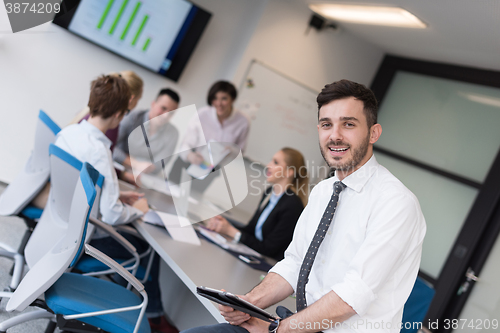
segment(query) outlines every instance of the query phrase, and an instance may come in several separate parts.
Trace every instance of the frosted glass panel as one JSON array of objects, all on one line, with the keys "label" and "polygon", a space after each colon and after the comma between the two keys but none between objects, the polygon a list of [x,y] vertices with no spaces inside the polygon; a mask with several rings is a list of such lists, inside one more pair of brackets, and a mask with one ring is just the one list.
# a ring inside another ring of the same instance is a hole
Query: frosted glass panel
[{"label": "frosted glass panel", "polygon": [[395,76],[381,106],[378,120],[383,129],[383,133],[376,145],[383,148],[482,183],[498,151],[500,144],[500,89],[399,71]]},{"label": "frosted glass panel", "polygon": [[474,188],[470,187],[424,170],[399,161],[380,153],[375,153],[377,161],[389,170],[411,190],[418,198],[427,224],[427,231],[423,246],[421,270],[435,278],[439,276],[442,267],[455,240],[479,191]]},{"label": "frosted glass panel", "polygon": [[479,280],[475,283],[470,295],[459,317],[461,319],[465,319],[468,324],[472,319],[478,328],[471,330],[471,327],[460,327],[452,332],[468,333],[471,332],[498,332],[500,325],[500,289],[497,282],[500,281],[500,250],[500,236],[496,241],[494,246],[490,253],[485,265],[481,271]]}]

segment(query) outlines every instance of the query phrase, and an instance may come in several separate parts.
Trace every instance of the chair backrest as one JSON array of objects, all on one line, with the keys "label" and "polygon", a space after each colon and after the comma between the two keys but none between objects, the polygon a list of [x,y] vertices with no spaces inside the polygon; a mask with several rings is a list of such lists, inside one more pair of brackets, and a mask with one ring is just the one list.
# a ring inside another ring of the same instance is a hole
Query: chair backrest
[{"label": "chair backrest", "polygon": [[[72,198],[71,187],[78,179],[83,163],[62,149],[52,144],[49,146],[49,152],[51,168],[51,186],[55,190],[51,192],[53,196],[48,201],[57,202],[56,210],[62,220],[67,221],[69,216],[69,209]],[[100,218],[99,209],[99,204],[104,178],[100,173],[96,186],[96,197],[95,204],[92,209],[90,217]],[[69,169],[68,164],[73,167]]]},{"label": "chair backrest", "polygon": [[47,206],[51,205],[56,211],[58,219],[62,220],[64,224],[68,221],[74,188],[79,178],[79,176],[83,163],[67,152],[51,143],[49,150],[50,167],[51,183],[51,189],[49,194],[49,198],[47,202]]},{"label": "chair backrest", "polygon": [[435,290],[427,283],[418,276],[411,293],[404,307],[403,313],[401,333],[416,333],[419,329],[421,324],[425,318],[435,293]]},{"label": "chair backrest", "polygon": [[[71,204],[73,200],[74,189],[80,177],[80,173],[83,164],[77,159],[62,149],[52,144],[49,149],[50,157],[50,163],[51,187],[47,204],[40,219],[35,228],[25,248],[25,258],[26,262],[31,269],[51,248],[55,242],[65,235],[68,229],[68,224],[71,211]],[[95,184],[96,192],[100,193],[104,178],[100,174]],[[96,200],[96,209],[92,209],[93,217],[97,218],[98,210],[98,200]],[[94,230],[92,229],[89,234]]]},{"label": "chair backrest", "polygon": [[33,151],[24,168],[9,185],[4,191],[0,197],[0,215],[6,216],[19,214],[33,199],[42,189],[48,180],[50,171],[49,152],[49,145],[54,142],[57,134],[60,130],[59,126],[52,121],[49,116],[40,110],[35,135],[35,142]]},{"label": "chair backrest", "polygon": [[28,272],[19,285],[7,304],[6,311],[22,311],[47,290],[65,272],[67,268],[74,264],[79,255],[82,250],[90,212],[95,199],[96,192],[95,188],[99,178],[99,174],[89,163],[84,163],[80,175],[73,192],[67,231],[63,237],[56,242],[52,244],[51,248]]}]

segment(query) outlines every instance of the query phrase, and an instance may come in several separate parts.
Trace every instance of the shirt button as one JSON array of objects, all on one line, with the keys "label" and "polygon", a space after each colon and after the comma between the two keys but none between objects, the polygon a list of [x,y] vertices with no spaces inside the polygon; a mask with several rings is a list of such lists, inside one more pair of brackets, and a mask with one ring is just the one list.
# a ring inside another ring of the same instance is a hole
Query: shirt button
[{"label": "shirt button", "polygon": [[325,260],[322,260],[322,264],[325,264]]}]

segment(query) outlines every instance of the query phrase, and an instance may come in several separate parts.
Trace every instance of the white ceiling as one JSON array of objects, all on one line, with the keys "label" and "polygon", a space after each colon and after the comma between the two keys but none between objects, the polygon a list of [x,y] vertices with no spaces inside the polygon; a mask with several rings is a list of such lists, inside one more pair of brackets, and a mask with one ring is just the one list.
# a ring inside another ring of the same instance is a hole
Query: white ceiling
[{"label": "white ceiling", "polygon": [[324,2],[358,4],[373,4],[397,6],[406,9],[428,24],[428,29],[417,29],[386,27],[345,23],[337,23],[345,30],[377,46],[387,53],[411,58],[456,64],[487,69],[500,70],[500,0],[399,0],[325,1],[303,0],[307,3]]}]

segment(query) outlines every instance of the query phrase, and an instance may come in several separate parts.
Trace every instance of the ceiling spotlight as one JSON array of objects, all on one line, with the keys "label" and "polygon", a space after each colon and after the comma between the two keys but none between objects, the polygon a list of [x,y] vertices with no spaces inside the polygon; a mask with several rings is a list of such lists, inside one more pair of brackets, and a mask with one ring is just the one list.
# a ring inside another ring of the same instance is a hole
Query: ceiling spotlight
[{"label": "ceiling spotlight", "polygon": [[309,8],[319,15],[332,20],[363,24],[377,25],[398,27],[417,28],[426,29],[427,25],[411,13],[401,8],[395,7],[371,6],[342,4],[324,3],[319,4],[310,4]]}]

